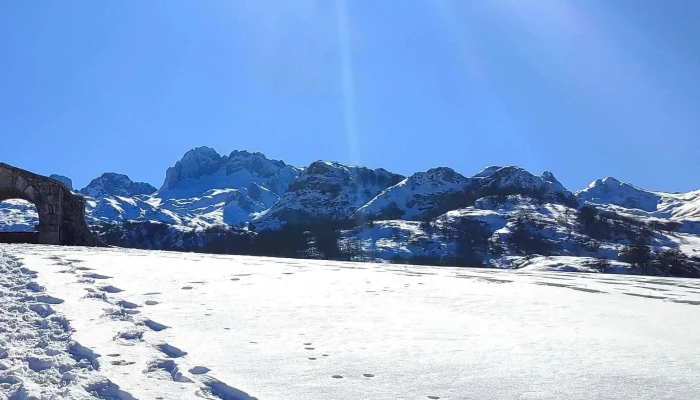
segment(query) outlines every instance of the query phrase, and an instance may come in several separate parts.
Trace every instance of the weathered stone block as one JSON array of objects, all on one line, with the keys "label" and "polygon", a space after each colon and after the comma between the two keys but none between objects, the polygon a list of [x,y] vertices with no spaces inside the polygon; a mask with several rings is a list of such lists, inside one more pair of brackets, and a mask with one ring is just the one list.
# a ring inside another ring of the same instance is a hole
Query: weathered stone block
[{"label": "weathered stone block", "polygon": [[36,203],[39,192],[34,187],[30,185],[25,188],[24,193],[27,197],[28,200],[33,202]]},{"label": "weathered stone block", "polygon": [[26,189],[28,185],[27,180],[20,176],[21,177],[18,177],[15,184],[15,188],[19,191],[22,192]]}]

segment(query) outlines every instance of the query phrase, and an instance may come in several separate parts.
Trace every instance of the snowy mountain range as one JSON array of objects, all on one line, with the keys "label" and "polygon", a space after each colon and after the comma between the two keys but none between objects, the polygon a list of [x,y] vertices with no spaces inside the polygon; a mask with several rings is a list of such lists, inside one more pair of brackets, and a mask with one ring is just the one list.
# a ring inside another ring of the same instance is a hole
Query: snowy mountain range
[{"label": "snowy mountain range", "polygon": [[[235,151],[223,156],[207,146],[189,151],[165,172],[165,179],[159,190],[147,183],[133,181],[123,174],[105,173],[78,191],[86,198],[88,223],[96,227],[106,224],[154,223],[165,227],[168,248],[182,246],[184,234],[195,235],[207,229],[233,227],[250,234],[293,227],[333,226],[341,231],[340,242],[352,242],[364,253],[376,258],[409,260],[423,257],[438,260],[458,251],[459,244],[453,232],[477,221],[480,236],[488,237],[489,243],[477,256],[480,262],[498,266],[512,266],[528,262],[534,255],[617,260],[623,248],[636,240],[635,232],[645,237],[653,251],[677,249],[690,258],[700,255],[700,190],[686,193],[668,193],[646,190],[610,177],[594,181],[587,188],[574,192],[568,190],[548,171],[538,175],[514,166],[489,166],[472,176],[465,176],[447,167],[438,167],[406,177],[387,171],[324,161],[313,162],[307,167],[295,167],[258,153]],[[32,230],[38,221],[35,210],[21,200],[0,202],[0,230]],[[518,245],[521,227],[526,226],[532,237],[525,235],[525,243],[541,243],[544,247],[532,249]],[[595,210],[587,223],[581,215],[583,207]],[[52,175],[69,187],[70,178]],[[148,234],[142,234],[142,241],[148,241]]]}]

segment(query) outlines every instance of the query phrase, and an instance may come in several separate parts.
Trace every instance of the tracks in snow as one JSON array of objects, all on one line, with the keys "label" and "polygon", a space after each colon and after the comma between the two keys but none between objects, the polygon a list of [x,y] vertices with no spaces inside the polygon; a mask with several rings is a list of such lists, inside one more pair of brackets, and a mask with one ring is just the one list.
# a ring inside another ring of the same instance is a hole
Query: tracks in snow
[{"label": "tracks in snow", "polygon": [[[160,304],[155,300],[147,300],[142,305],[122,297],[128,291],[110,284],[111,277],[97,273],[88,268],[74,265],[76,260],[67,260],[55,255],[52,259],[67,268],[59,272],[74,274],[87,292],[84,297],[89,301],[96,301],[106,304],[102,317],[128,323],[129,327],[116,333],[112,339],[121,346],[148,346],[153,349],[154,357],[143,366],[142,374],[149,379],[171,380],[176,383],[192,387],[194,396],[214,400],[257,400],[246,393],[210,376],[211,370],[204,366],[195,366],[187,370],[179,364],[179,360],[186,360],[188,352],[159,339],[160,332],[172,328],[144,316],[142,312],[146,307]],[[122,391],[111,382],[93,387],[95,393],[105,399],[128,400],[134,399],[131,395]],[[92,365],[96,369],[100,364],[99,356],[81,346],[73,349],[70,353],[76,359],[83,363]],[[120,354],[114,353],[107,356],[113,359],[107,363],[114,367],[134,365],[134,361],[122,359]],[[150,297],[160,293],[148,293]]]},{"label": "tracks in snow", "polygon": [[132,396],[120,390],[118,386],[99,374],[98,354],[71,339],[72,330],[67,319],[54,311],[52,305],[62,304],[63,300],[46,294],[45,289],[35,282],[36,273],[22,266],[21,262],[0,248],[0,398],[17,400],[66,398],[81,399],[88,397],[121,400],[133,400]]}]

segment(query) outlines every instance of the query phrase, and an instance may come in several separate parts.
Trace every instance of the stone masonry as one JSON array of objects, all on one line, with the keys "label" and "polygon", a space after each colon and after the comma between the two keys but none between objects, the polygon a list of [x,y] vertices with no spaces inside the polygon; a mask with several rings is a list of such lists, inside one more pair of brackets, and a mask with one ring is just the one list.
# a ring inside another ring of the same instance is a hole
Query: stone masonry
[{"label": "stone masonry", "polygon": [[85,219],[85,201],[82,196],[74,193],[59,181],[11,166],[0,162],[0,201],[11,199],[21,199],[31,202],[36,206],[39,218],[38,233],[38,243],[43,244],[87,246],[106,246],[94,236],[87,226]]}]

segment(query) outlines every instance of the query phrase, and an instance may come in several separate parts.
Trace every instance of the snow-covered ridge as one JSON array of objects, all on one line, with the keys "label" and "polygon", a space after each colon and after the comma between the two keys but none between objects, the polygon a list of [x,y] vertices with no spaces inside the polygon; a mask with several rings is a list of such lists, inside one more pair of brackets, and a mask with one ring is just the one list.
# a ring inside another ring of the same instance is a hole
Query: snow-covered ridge
[{"label": "snow-covered ridge", "polygon": [[313,223],[314,219],[325,221],[329,220],[336,221],[348,219],[355,211],[383,190],[403,179],[401,175],[391,173],[383,169],[369,169],[364,167],[348,166],[339,163],[324,161],[316,161],[306,168],[300,174],[291,184],[287,192],[271,207],[263,212],[252,221],[258,228],[274,228],[287,224],[302,224]]},{"label": "snow-covered ridge", "polygon": [[468,203],[468,200],[460,202],[459,197],[466,198],[469,190],[473,184],[474,179],[467,178],[451,169],[444,167],[431,169],[427,171],[414,174],[382,192],[357,210],[355,216],[371,219],[404,219],[411,220],[422,219],[426,214],[439,207],[443,203],[452,200],[452,204]]},{"label": "snow-covered ridge", "polygon": [[623,182],[611,177],[607,177],[593,182],[586,188],[576,192],[576,196],[580,201],[603,206],[617,206],[637,214],[663,218],[683,219],[688,218],[700,218],[700,190],[683,193],[670,193],[648,190]]},{"label": "snow-covered ridge", "polygon": [[415,174],[381,193],[358,210],[356,215],[371,219],[396,219],[419,220],[434,217],[448,211],[471,205],[479,198],[492,195],[500,195],[521,194],[540,197],[550,202],[569,203],[575,201],[573,194],[564,188],[551,172],[546,172],[541,176],[536,176],[521,168],[515,167],[492,167],[480,171],[475,177],[468,178],[447,167],[435,168]]},{"label": "snow-covered ridge", "polygon": [[[104,174],[79,191],[87,198],[87,214],[90,221],[96,224],[129,220],[149,220],[190,227],[205,227],[219,224],[241,226],[255,220],[256,226],[276,228],[290,222],[304,222],[314,218],[336,220],[351,218],[359,221],[389,219],[421,220],[435,217],[449,211],[472,205],[479,198],[494,195],[525,195],[560,204],[593,204],[603,209],[651,218],[700,219],[700,191],[679,194],[650,191],[610,178],[597,180],[584,189],[572,194],[548,171],[539,176],[514,166],[488,166],[469,178],[445,166],[416,173],[406,178],[382,169],[375,170],[319,160],[306,168],[295,167],[255,152],[235,151],[223,156],[210,147],[199,147],[189,151],[168,170],[160,191],[146,183],[134,182],[125,175],[113,173]],[[0,204],[0,225],[6,229],[32,230],[37,221],[33,206],[14,201]],[[70,186],[69,178],[56,175],[57,179]]]},{"label": "snow-covered ridge", "polygon": [[[650,237],[653,252],[660,253],[669,249],[682,249],[689,257],[700,256],[700,190],[686,193],[667,193],[647,190],[610,178],[597,180],[584,189],[573,193],[563,186],[550,171],[538,175],[516,166],[488,166],[470,177],[446,167],[437,167],[405,177],[380,168],[372,169],[327,161],[315,161],[304,169],[269,159],[260,153],[237,151],[222,156],[211,148],[201,147],[189,151],[168,171],[160,191],[147,184],[138,184],[121,174],[104,174],[81,191],[86,197],[88,223],[96,227],[109,222],[117,225],[103,228],[115,237],[124,221],[142,221],[163,223],[139,227],[133,224],[125,225],[119,243],[137,244],[155,228],[167,238],[168,248],[188,248],[216,241],[219,227],[235,227],[230,232],[234,241],[237,233],[251,238],[261,231],[278,229],[289,225],[306,229],[322,226],[343,229],[343,238],[360,240],[365,251],[382,248],[381,257],[387,259],[395,256],[428,257],[439,260],[455,257],[455,232],[461,229],[473,230],[490,241],[490,250],[479,255],[480,262],[511,267],[514,259],[529,254],[548,254],[567,257],[582,255],[615,260],[643,224],[655,232]],[[34,206],[17,199],[0,203],[0,229],[32,231],[38,220]],[[535,239],[535,248],[519,248],[516,242],[521,214],[526,211],[532,216],[528,224],[537,229],[543,240]],[[601,234],[575,220],[576,211],[586,205],[595,207],[602,216]],[[158,248],[158,243],[149,241],[148,248]]]}]

